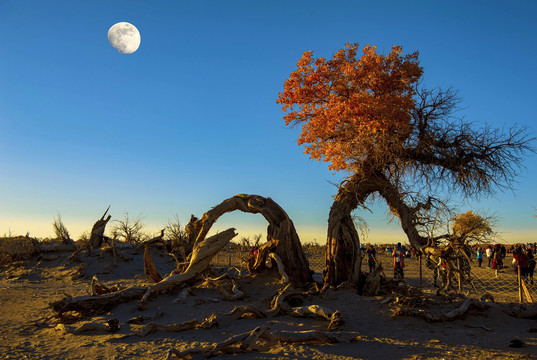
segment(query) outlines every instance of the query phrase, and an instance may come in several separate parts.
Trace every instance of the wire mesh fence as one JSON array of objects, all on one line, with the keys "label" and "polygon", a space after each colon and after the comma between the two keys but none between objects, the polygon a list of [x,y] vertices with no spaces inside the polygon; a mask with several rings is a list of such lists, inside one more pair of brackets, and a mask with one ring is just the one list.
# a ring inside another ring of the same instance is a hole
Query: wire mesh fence
[{"label": "wire mesh fence", "polygon": [[[498,302],[537,302],[537,277],[534,282],[533,276],[528,276],[519,280],[514,268],[508,265],[499,270],[491,269],[485,261],[479,268],[478,264],[475,259],[459,281],[457,273],[452,280],[454,290],[463,293],[468,296],[479,297],[489,293]],[[434,288],[435,282],[434,270],[427,267],[424,260],[415,257],[405,259],[404,278],[407,283],[414,286]],[[250,248],[237,246],[233,244],[220,251],[214,258],[212,263],[219,266],[234,267],[240,270],[246,270],[245,260],[248,259]],[[325,247],[318,245],[304,245],[303,249],[309,262],[310,269],[316,273],[318,279],[325,265]],[[383,265],[384,273],[387,278],[393,278],[393,257],[383,252],[376,255],[377,261]],[[362,260],[362,272],[370,272],[367,259]],[[436,285],[441,287],[443,274],[439,272],[436,279]],[[512,256],[508,254],[503,263],[511,265]]]}]

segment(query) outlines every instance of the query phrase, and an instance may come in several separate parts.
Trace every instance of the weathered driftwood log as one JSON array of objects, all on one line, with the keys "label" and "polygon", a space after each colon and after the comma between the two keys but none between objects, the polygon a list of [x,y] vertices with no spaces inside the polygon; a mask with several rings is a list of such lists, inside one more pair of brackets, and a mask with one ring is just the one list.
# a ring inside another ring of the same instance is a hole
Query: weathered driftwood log
[{"label": "weathered driftwood log", "polygon": [[245,297],[245,294],[238,287],[238,286],[235,281],[232,280],[232,287],[231,292],[226,290],[223,285],[219,284],[215,285],[218,290],[222,295],[226,301],[236,301],[241,299]]},{"label": "weathered driftwood log", "polygon": [[269,259],[273,259],[276,262],[278,269],[279,272],[282,277],[284,283],[289,283],[289,277],[285,270],[283,263],[281,259],[277,254],[273,253],[269,253],[268,256]]},{"label": "weathered driftwood log", "polygon": [[99,283],[99,281],[96,275],[92,276],[90,295],[95,296],[112,293],[119,291],[125,288],[118,285],[114,285],[109,287]]},{"label": "weathered driftwood log", "polygon": [[60,331],[64,334],[70,333],[73,334],[80,334],[86,332],[92,331],[96,331],[117,332],[120,328],[120,324],[119,320],[113,318],[104,323],[93,322],[85,323],[78,327],[69,327],[64,324],[58,324],[55,328],[55,330]]},{"label": "weathered driftwood log", "polygon": [[301,295],[305,293],[296,291],[288,292],[287,291],[290,287],[288,284],[284,289],[280,290],[274,301],[271,309],[267,310],[262,310],[250,305],[243,305],[237,306],[225,315],[232,316],[237,319],[247,316],[253,316],[257,318],[272,317],[280,314],[297,317],[318,316],[330,321],[328,326],[328,330],[334,330],[339,329],[343,326],[344,322],[342,315],[338,310],[334,311],[318,305],[313,305],[298,307],[289,307],[284,304],[285,299],[292,296]]},{"label": "weathered driftwood log", "polygon": [[382,267],[379,263],[376,268],[370,273],[368,275],[365,281],[365,284],[363,290],[363,295],[368,296],[373,296],[377,295],[380,290],[381,284],[380,286],[381,276]]},{"label": "weathered driftwood log", "polygon": [[149,246],[146,245],[144,252],[144,273],[150,277],[153,281],[157,283],[161,281],[163,279],[162,277],[157,270],[152,259],[149,249]]},{"label": "weathered driftwood log", "polygon": [[269,330],[265,332],[259,337],[268,340],[272,342],[293,343],[319,343],[323,344],[330,343],[337,343],[342,341],[342,338],[336,333],[332,333],[312,330],[308,331],[285,331]]},{"label": "weathered driftwood log", "polygon": [[206,235],[220,216],[228,212],[238,210],[249,213],[260,213],[269,223],[267,230],[267,242],[260,247],[258,251],[258,257],[253,267],[253,271],[260,271],[264,268],[266,258],[269,252],[274,252],[281,258],[284,269],[293,269],[293,273],[289,274],[291,283],[295,285],[303,285],[313,281],[312,276],[307,259],[302,249],[298,235],[292,222],[285,211],[275,202],[271,199],[255,195],[238,194],[231,198],[225,200],[204,214],[200,220],[196,220],[196,225],[199,229],[196,242],[203,240]]},{"label": "weathered driftwood log", "polygon": [[288,308],[284,309],[285,313],[286,313],[292,316],[301,317],[305,317],[315,315],[323,318],[330,321],[328,326],[328,330],[334,330],[338,329],[342,327],[344,323],[341,313],[337,310],[333,311],[327,308],[317,305],[311,305],[307,306]]},{"label": "weathered driftwood log", "polygon": [[118,338],[122,339],[134,336],[143,337],[153,333],[157,331],[174,332],[179,332],[194,329],[207,329],[212,328],[217,326],[217,314],[213,314],[201,321],[195,319],[179,323],[171,324],[164,324],[150,323],[142,327],[139,331],[123,335]]},{"label": "weathered driftwood log", "polygon": [[147,287],[130,287],[123,290],[108,294],[95,296],[86,296],[88,295],[73,297],[71,298],[67,297],[51,303],[53,310],[60,314],[69,311],[77,311],[84,314],[103,313],[113,308],[117,305],[123,303],[133,300],[137,300],[141,299],[148,289]]},{"label": "weathered driftwood log", "polygon": [[394,316],[400,315],[407,316],[412,316],[419,317],[429,322],[439,322],[452,321],[456,319],[461,317],[467,313],[471,306],[476,307],[480,309],[484,309],[489,305],[486,303],[484,303],[476,299],[467,299],[461,306],[453,310],[446,313],[435,313],[423,310],[424,309],[416,309],[403,307],[399,308],[394,311]]},{"label": "weathered driftwood log", "polygon": [[207,269],[212,258],[219,251],[236,235],[234,229],[228,229],[228,230],[210,237],[201,242],[196,244],[190,264],[186,271],[182,274],[172,275],[164,279],[151,287],[132,287],[116,292],[108,294],[96,296],[82,296],[71,298],[66,298],[56,301],[51,304],[54,310],[59,313],[72,310],[84,313],[90,313],[106,311],[114,307],[119,304],[133,300],[138,300],[142,299],[142,303],[146,301],[150,295],[154,294],[160,291],[169,289],[193,279]]},{"label": "weathered driftwood log", "polygon": [[40,242],[35,239],[33,239],[33,243],[38,253],[43,253],[60,252],[64,251],[66,252],[71,251],[75,251],[77,250],[77,246],[75,242],[70,243],[66,244],[65,243],[48,245],[41,244]]},{"label": "weathered driftwood log", "polygon": [[253,346],[261,334],[267,330],[266,328],[257,327],[251,331],[235,335],[219,343],[207,346],[195,348],[191,348],[183,351],[179,351],[174,349],[170,349],[166,359],[172,359],[172,355],[176,355],[179,359],[184,359],[188,356],[204,353],[206,353],[206,357],[214,357],[219,353],[232,354],[249,351],[249,348]]},{"label": "weathered driftwood log", "polygon": [[160,291],[170,289],[178,285],[186,282],[195,278],[208,268],[213,257],[236,235],[234,228],[222,232],[196,243],[194,247],[189,265],[185,271],[180,274],[170,275],[158,283],[150,287],[140,302],[142,303],[146,302],[150,296]]},{"label": "weathered driftwood log", "polygon": [[91,249],[97,249],[102,245],[104,232],[107,224],[111,218],[109,214],[105,220],[105,217],[110,207],[110,205],[100,219],[96,221],[92,228],[89,244]]},{"label": "weathered driftwood log", "polygon": [[352,341],[351,336],[355,338],[355,334],[335,333],[328,333],[320,331],[283,331],[271,330],[267,327],[257,327],[251,331],[239,334],[231,337],[219,343],[211,345],[179,351],[175,349],[169,349],[166,359],[172,359],[173,354],[181,360],[193,355],[206,353],[205,357],[212,357],[221,353],[228,354],[233,354],[245,352],[256,351],[261,347],[266,347],[273,343],[279,342],[286,343],[305,343],[320,344],[337,343],[347,341]]}]

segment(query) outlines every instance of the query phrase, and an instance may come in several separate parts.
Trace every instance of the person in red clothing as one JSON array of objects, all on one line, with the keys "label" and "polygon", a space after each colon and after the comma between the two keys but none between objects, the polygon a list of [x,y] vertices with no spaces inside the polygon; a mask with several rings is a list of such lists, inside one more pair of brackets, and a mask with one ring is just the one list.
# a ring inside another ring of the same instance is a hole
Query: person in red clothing
[{"label": "person in red clothing", "polygon": [[523,252],[521,247],[517,247],[517,248],[513,256],[515,260],[515,264],[516,268],[515,272],[518,273],[519,270],[520,272],[520,276],[522,279],[526,279],[527,275],[529,260],[528,256]]},{"label": "person in red clothing", "polygon": [[394,279],[404,279],[404,259],[405,255],[402,249],[401,244],[402,243],[398,243],[395,249],[393,254],[394,260]]}]

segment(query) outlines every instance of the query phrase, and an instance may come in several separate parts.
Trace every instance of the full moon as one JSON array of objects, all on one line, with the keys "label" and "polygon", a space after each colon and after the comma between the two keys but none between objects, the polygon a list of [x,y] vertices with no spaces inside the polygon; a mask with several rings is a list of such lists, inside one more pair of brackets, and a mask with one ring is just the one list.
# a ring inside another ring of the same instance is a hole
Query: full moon
[{"label": "full moon", "polygon": [[137,28],[133,25],[129,23],[125,22],[120,22],[115,24],[109,29],[108,34],[108,39],[111,45],[119,52],[123,54],[129,54],[133,53],[137,50],[139,46],[141,41],[141,37],[139,32]]}]

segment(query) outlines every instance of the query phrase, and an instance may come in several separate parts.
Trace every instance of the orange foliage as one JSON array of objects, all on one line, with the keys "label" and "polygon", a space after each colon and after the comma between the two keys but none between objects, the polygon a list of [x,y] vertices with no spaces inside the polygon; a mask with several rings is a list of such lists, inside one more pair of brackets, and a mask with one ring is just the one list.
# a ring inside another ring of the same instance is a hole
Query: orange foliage
[{"label": "orange foliage", "polygon": [[401,46],[393,46],[388,55],[378,55],[374,46],[364,46],[362,56],[357,58],[358,43],[348,44],[328,61],[321,57],[314,59],[311,51],[306,51],[298,62],[297,68],[285,82],[283,91],[277,101],[286,113],[284,117],[287,126],[302,124],[302,131],[298,140],[299,145],[305,144],[306,152],[311,158],[330,162],[330,170],[347,170],[352,167],[353,160],[366,158],[379,141],[385,146],[386,141],[404,141],[410,134],[411,110],[414,106],[413,95],[413,87],[422,75],[422,69],[419,65],[417,52],[403,56]]}]

